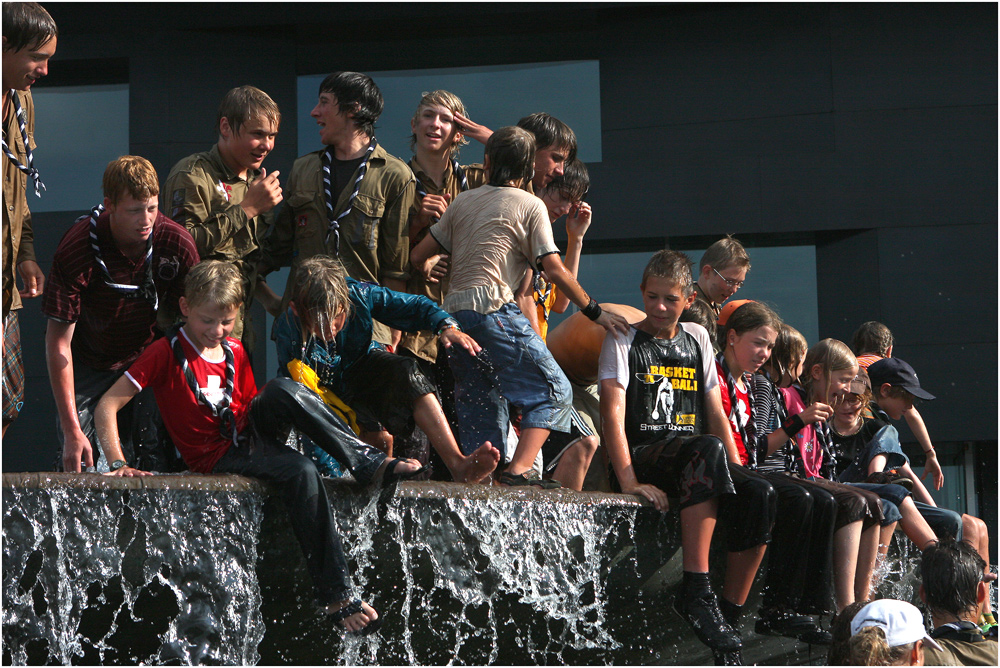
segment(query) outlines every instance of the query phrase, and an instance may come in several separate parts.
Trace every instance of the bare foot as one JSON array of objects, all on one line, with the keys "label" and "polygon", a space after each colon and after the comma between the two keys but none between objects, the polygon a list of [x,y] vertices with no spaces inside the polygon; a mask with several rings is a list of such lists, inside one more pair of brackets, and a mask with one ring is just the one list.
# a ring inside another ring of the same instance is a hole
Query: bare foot
[{"label": "bare foot", "polygon": [[490,442],[486,441],[470,455],[463,457],[456,471],[452,472],[456,482],[477,483],[482,481],[494,471],[499,463],[500,455],[499,450],[492,446]]},{"label": "bare foot", "polygon": [[422,467],[421,463],[415,459],[405,458],[391,458],[387,457],[376,473],[374,479],[383,485],[387,485],[395,481],[407,479],[410,475],[419,471]]},{"label": "bare foot", "polygon": [[[379,617],[378,613],[367,602],[361,602],[362,611],[351,615],[337,622],[344,627],[346,631],[353,633],[360,632]],[[333,615],[346,606],[352,601],[346,600],[338,603],[327,606],[323,609],[324,614]]]}]

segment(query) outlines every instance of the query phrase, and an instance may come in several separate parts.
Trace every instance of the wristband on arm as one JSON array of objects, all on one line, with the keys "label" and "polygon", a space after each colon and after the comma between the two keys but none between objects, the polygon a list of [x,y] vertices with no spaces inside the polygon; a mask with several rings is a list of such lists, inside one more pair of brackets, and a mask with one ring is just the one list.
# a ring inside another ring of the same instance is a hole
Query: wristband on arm
[{"label": "wristband on arm", "polygon": [[599,304],[595,300],[591,298],[589,303],[585,308],[581,309],[581,312],[592,321],[596,321],[602,314],[602,310]]},{"label": "wristband on arm", "polygon": [[437,330],[436,334],[439,335],[448,329],[455,329],[458,331],[462,331],[459,325],[458,321],[451,317],[442,320],[442,321]]},{"label": "wristband on arm", "polygon": [[786,420],[782,426],[782,429],[789,438],[794,438],[795,435],[805,427],[804,421],[802,419],[800,414],[796,414]]}]

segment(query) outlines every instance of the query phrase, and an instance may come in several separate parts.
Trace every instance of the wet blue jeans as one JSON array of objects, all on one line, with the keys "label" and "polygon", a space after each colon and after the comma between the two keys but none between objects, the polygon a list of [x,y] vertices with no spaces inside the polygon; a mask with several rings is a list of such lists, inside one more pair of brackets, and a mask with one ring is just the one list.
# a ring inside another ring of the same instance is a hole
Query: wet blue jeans
[{"label": "wet blue jeans", "polygon": [[449,348],[449,363],[455,377],[455,398],[463,453],[469,454],[488,439],[499,451],[504,462],[507,428],[509,420],[508,402],[519,409],[521,416],[520,428],[543,428],[563,432],[569,432],[573,389],[546,346],[515,304],[506,304],[497,311],[486,315],[470,310],[459,311],[453,314],[465,333],[472,337],[484,350],[476,356],[470,355],[464,348],[453,346]]}]

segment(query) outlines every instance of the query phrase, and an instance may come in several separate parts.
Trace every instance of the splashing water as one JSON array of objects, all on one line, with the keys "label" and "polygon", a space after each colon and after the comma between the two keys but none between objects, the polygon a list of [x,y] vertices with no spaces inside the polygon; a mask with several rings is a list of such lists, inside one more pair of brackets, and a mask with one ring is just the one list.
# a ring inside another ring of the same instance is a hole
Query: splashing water
[{"label": "splashing water", "polygon": [[257,538],[264,495],[258,492],[208,492],[203,489],[83,489],[53,485],[37,488],[4,486],[3,493],[3,619],[5,663],[118,663],[249,664],[258,661],[257,647],[264,633],[260,609],[260,595],[255,571]]}]

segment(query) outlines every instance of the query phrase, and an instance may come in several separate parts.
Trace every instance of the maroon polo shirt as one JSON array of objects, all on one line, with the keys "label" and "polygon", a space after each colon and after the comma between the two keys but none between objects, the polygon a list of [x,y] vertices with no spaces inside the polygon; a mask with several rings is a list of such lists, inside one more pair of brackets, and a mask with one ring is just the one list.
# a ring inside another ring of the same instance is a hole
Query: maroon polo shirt
[{"label": "maroon polo shirt", "polygon": [[[107,286],[103,272],[97,263],[90,241],[90,217],[79,218],[67,231],[56,250],[43,295],[42,311],[47,317],[64,322],[76,323],[72,344],[74,360],[99,370],[118,370],[131,364],[148,344],[161,334],[156,324],[156,313],[149,299],[127,297]],[[159,307],[175,313],[187,271],[199,261],[195,243],[185,228],[158,213],[153,229],[153,250],[152,254],[153,280],[159,300]],[[97,218],[97,233],[103,259],[114,283],[138,285],[142,282],[146,269],[144,258],[135,263],[121,253],[113,240],[108,212]]]}]

